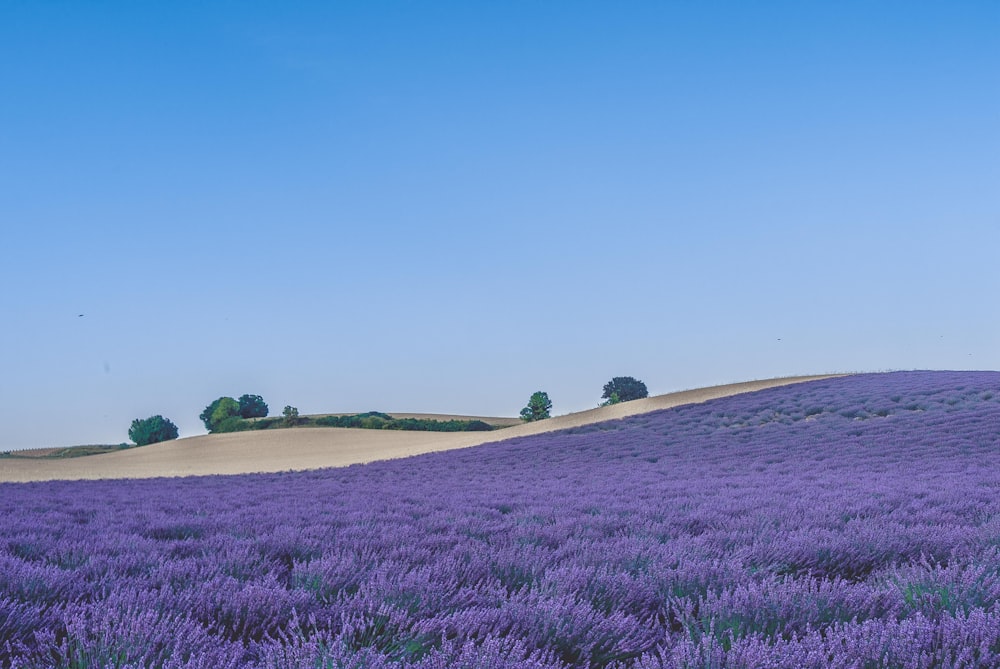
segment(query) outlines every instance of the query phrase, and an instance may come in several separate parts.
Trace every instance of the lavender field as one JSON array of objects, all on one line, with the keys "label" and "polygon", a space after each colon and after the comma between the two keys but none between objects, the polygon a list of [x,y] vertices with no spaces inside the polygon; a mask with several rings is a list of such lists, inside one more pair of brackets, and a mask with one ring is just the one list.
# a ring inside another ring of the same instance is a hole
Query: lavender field
[{"label": "lavender field", "polygon": [[0,484],[0,667],[491,667],[997,667],[1000,655],[1000,373],[915,372],[853,376],[782,387],[563,432],[345,469],[255,476]]}]

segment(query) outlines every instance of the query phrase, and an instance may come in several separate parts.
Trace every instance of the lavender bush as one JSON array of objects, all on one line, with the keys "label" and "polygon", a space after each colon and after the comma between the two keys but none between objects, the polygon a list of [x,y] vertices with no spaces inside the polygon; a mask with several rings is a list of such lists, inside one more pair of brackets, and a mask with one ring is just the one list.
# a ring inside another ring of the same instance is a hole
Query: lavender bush
[{"label": "lavender bush", "polygon": [[433,668],[582,667],[1000,667],[1000,373],[871,374],[783,387],[556,433],[396,461],[312,472],[230,477],[0,485],[0,659],[2,667],[234,667],[391,667]]}]

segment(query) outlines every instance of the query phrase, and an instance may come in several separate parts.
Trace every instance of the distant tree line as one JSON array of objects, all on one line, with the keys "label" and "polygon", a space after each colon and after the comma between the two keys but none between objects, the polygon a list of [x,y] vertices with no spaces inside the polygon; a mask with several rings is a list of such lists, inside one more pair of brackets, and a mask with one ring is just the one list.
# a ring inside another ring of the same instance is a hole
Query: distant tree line
[{"label": "distant tree line", "polygon": [[[286,405],[280,417],[268,418],[269,407],[260,395],[245,394],[236,399],[226,396],[220,397],[208,405],[199,416],[209,433],[223,433],[284,427],[311,426],[443,432],[489,431],[495,428],[481,420],[444,420],[409,418],[395,418],[387,414],[375,411],[344,416],[301,417],[296,407]],[[178,427],[160,414],[144,419],[135,419],[129,430],[129,438],[136,444],[141,446],[178,438]],[[649,393],[644,383],[632,377],[615,377],[603,386],[601,407],[647,397]],[[545,391],[537,391],[531,395],[527,405],[520,412],[521,419],[527,423],[549,418],[553,402]]]},{"label": "distant tree line", "polygon": [[373,411],[360,414],[339,416],[324,416],[312,420],[312,424],[317,426],[374,429],[450,432],[473,431],[489,431],[493,429],[492,425],[480,420],[460,420],[456,419],[446,420],[410,418],[396,418],[380,412]]},{"label": "distant tree line", "polygon": [[494,429],[487,422],[476,420],[443,420],[408,418],[395,418],[385,413],[374,411],[352,415],[312,417],[300,416],[297,408],[289,405],[283,409],[281,417],[267,417],[268,406],[259,395],[244,395],[238,400],[228,397],[220,397],[205,408],[200,417],[210,434],[294,427],[333,427],[448,432],[471,431],[488,431]]}]

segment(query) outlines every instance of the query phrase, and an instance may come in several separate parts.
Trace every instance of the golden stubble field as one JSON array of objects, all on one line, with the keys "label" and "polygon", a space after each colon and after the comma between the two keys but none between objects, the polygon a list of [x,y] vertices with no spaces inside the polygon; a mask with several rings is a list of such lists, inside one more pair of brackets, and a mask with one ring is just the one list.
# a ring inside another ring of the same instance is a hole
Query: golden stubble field
[{"label": "golden stubble field", "polygon": [[[753,381],[671,393],[555,417],[539,422],[516,425],[491,432],[442,433],[338,428],[302,428],[196,436],[118,452],[67,459],[0,459],[0,482],[20,482],[69,479],[147,478],[223,474],[239,474],[325,468],[412,456],[430,452],[450,450],[590,424],[763,389],[831,377],[836,375],[816,375]],[[399,417],[414,415],[399,413]]]}]

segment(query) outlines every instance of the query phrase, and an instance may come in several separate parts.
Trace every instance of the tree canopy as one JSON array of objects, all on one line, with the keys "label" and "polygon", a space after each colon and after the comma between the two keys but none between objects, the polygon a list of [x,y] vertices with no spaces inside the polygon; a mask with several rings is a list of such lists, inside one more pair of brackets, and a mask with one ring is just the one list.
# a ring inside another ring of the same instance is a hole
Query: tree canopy
[{"label": "tree canopy", "polygon": [[128,433],[130,439],[136,444],[140,446],[176,439],[179,433],[176,425],[159,414],[148,418],[133,420]]},{"label": "tree canopy", "polygon": [[283,410],[282,414],[284,418],[284,424],[288,427],[295,427],[299,422],[299,412],[297,408],[290,405],[286,405]]},{"label": "tree canopy", "polygon": [[550,417],[550,411],[552,407],[552,403],[546,392],[539,391],[532,394],[526,407],[521,410],[520,415],[521,419],[526,422],[531,422],[548,418]]},{"label": "tree canopy", "polygon": [[243,418],[267,417],[269,411],[269,407],[264,401],[262,397],[258,395],[244,394],[238,399],[239,411],[239,415]]},{"label": "tree canopy", "polygon": [[624,377],[615,377],[605,385],[604,384],[602,398],[607,400],[606,404],[613,404],[619,402],[629,401],[648,397],[648,391],[644,383],[630,376]]},{"label": "tree canopy", "polygon": [[214,401],[201,413],[199,417],[203,422],[206,428],[210,433],[217,431],[219,425],[228,418],[235,416],[240,417],[240,405],[233,397],[220,397]]}]

